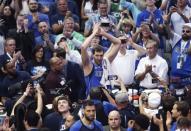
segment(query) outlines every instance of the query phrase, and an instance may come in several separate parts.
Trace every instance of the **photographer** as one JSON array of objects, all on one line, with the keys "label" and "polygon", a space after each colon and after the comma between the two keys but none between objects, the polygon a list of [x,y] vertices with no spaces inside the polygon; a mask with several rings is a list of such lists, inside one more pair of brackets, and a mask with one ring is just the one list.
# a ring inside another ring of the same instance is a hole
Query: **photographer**
[{"label": "photographer", "polygon": [[28,84],[25,91],[22,96],[18,99],[14,105],[13,110],[12,108],[11,116],[15,115],[14,112],[16,106],[21,103],[31,103],[31,101],[36,101],[37,105],[37,107],[35,111],[37,113],[40,115],[41,115],[43,108],[43,104],[42,95],[44,94],[39,84],[35,85],[33,85],[30,83],[28,83]]},{"label": "photographer", "polygon": [[150,126],[150,130],[155,130],[159,131],[157,130],[164,131],[162,130],[166,129],[164,124],[165,124],[165,121],[163,121],[165,116],[163,115],[165,114],[163,110],[160,105],[161,105],[161,95],[159,90],[148,90],[144,92],[140,95],[139,100],[139,107],[140,113],[146,115],[151,121]]},{"label": "photographer", "polygon": [[33,110],[40,116],[41,116],[43,108],[43,102],[42,97],[44,93],[43,92],[39,84],[35,85],[32,85],[32,82],[29,82],[27,85],[25,92],[20,97],[16,102],[13,107],[12,109],[11,116],[11,121],[12,121],[14,126],[16,129],[17,130],[23,130],[25,129],[24,122],[24,117],[27,110]]},{"label": "photographer", "polygon": [[137,113],[135,109],[131,103],[129,101],[129,96],[126,88],[123,82],[119,77],[117,81],[117,82],[120,86],[120,91],[118,91],[115,95],[115,101],[116,105],[121,117],[121,125],[123,128],[127,128],[129,126],[127,125],[129,120],[133,119],[134,117]]},{"label": "photographer", "polygon": [[11,86],[17,83],[19,83],[23,81],[27,81],[27,80],[31,79],[31,78],[28,72],[24,71],[17,71],[16,69],[15,62],[9,61],[11,62],[7,61],[9,62],[5,62],[4,65],[4,72],[7,74],[3,80],[2,84],[3,82],[4,94],[2,94],[6,97],[14,97],[15,94],[11,94],[10,92],[11,88]]},{"label": "photographer", "polygon": [[84,34],[85,36],[89,36],[90,35],[94,25],[97,23],[104,23],[102,24],[106,23],[103,21],[107,21],[107,24],[104,25],[110,28],[110,25],[117,25],[117,21],[115,17],[108,14],[108,7],[110,3],[109,4],[107,0],[99,0],[98,3],[98,14],[95,15],[90,17],[86,23],[85,22],[85,27]]},{"label": "photographer", "polygon": [[62,88],[65,95],[69,95],[69,97],[72,102],[76,102],[79,100],[83,100],[85,97],[85,83],[83,71],[79,65],[73,62],[68,61],[65,59],[66,53],[64,50],[59,50],[56,54],[57,57],[52,57],[50,60],[50,66],[51,70],[48,74],[46,78],[45,84],[45,88],[46,96],[47,96],[49,100],[48,99],[49,104],[57,94],[53,94],[53,90],[55,93],[55,88]]},{"label": "photographer", "polygon": [[131,16],[130,15],[128,10],[125,10],[121,12],[121,17],[117,26],[117,29],[130,36],[132,36],[132,31],[134,31],[135,24]]}]

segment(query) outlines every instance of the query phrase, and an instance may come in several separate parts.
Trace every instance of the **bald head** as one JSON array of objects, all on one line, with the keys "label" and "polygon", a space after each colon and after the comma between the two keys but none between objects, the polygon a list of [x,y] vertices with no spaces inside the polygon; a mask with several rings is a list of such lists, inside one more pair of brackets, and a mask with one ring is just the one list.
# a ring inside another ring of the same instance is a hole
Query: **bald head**
[{"label": "bald head", "polygon": [[109,117],[112,116],[110,117],[115,116],[120,117],[120,115],[118,111],[114,110],[110,112],[108,117]]},{"label": "bald head", "polygon": [[52,57],[49,61],[50,66],[54,65],[56,62],[60,60],[60,58],[56,57]]},{"label": "bald head", "polygon": [[49,62],[50,66],[52,71],[61,71],[63,68],[63,64],[62,60],[58,57],[52,57]]},{"label": "bald head", "polygon": [[118,111],[114,110],[115,111],[111,111],[108,116],[108,122],[110,129],[115,130],[121,129],[120,128],[121,120],[120,115]]}]

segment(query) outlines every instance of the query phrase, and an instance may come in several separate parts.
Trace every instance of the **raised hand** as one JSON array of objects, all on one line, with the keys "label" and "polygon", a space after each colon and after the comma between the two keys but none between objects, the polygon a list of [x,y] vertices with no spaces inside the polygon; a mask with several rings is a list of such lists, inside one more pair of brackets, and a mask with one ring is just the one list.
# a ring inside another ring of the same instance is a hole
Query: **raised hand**
[{"label": "raised hand", "polygon": [[25,30],[28,30],[28,19],[24,19],[24,25],[23,25]]},{"label": "raised hand", "polygon": [[94,24],[93,30],[93,34],[98,34],[100,29],[100,23],[95,23],[97,24]]},{"label": "raised hand", "polygon": [[135,121],[133,120],[129,120],[128,123],[128,128],[133,128],[135,123]]},{"label": "raised hand", "polygon": [[2,20],[0,17],[0,26],[3,26],[5,22],[3,18]]},{"label": "raised hand", "polygon": [[168,111],[166,115],[166,124],[167,126],[171,124],[172,120],[172,116],[170,112]]},{"label": "raised hand", "polygon": [[49,34],[48,33],[44,33],[43,36],[43,40],[44,38],[45,42],[49,42],[50,41]]},{"label": "raised hand", "polygon": [[102,36],[105,32],[106,33],[104,29],[100,27],[99,28],[97,34],[98,35]]},{"label": "raised hand", "polygon": [[160,126],[163,125],[163,120],[161,115],[160,114],[160,118],[158,118],[155,116],[153,117],[153,121],[156,125]]},{"label": "raised hand", "polygon": [[129,42],[127,42],[130,46],[134,43],[131,37],[128,37],[127,40]]},{"label": "raised hand", "polygon": [[19,51],[15,53],[14,51],[13,58],[16,58],[18,60],[22,55],[21,56],[21,51]]},{"label": "raised hand", "polygon": [[33,88],[31,83],[29,83],[28,82],[27,87],[25,91],[26,95],[28,96],[30,94],[31,88]]}]

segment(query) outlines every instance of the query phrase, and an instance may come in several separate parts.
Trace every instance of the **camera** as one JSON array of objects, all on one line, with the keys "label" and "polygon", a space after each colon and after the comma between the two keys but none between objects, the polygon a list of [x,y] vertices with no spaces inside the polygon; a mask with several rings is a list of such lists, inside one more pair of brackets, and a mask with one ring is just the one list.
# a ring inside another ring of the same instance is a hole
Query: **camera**
[{"label": "camera", "polygon": [[21,91],[25,91],[24,90],[26,87],[29,81],[29,80],[25,81],[21,81],[11,85],[8,87],[8,92],[10,97],[12,97],[16,95]]},{"label": "camera", "polygon": [[103,19],[102,17],[101,22],[101,26],[104,27],[109,27],[110,26],[110,22],[109,19],[105,19],[107,18]]},{"label": "camera", "polygon": [[118,76],[116,75],[108,75],[108,80],[117,80],[118,78]]},{"label": "camera", "polygon": [[101,22],[101,26],[104,27],[109,27],[110,25],[110,23],[108,22]]},{"label": "camera", "polygon": [[125,12],[121,13],[123,14],[124,18],[128,18],[128,14]]},{"label": "camera", "polygon": [[64,95],[70,95],[72,91],[71,89],[71,85],[73,81],[71,80],[69,80],[69,81],[65,83],[62,87],[63,88],[57,88],[56,94],[57,96]]},{"label": "camera", "polygon": [[126,44],[127,43],[127,39],[121,39],[121,44]]},{"label": "camera", "polygon": [[20,94],[18,93],[24,92],[29,82],[33,88],[37,85],[35,84],[43,84],[43,83],[45,79],[46,78],[41,77],[38,79],[34,80],[30,79],[23,81],[18,82],[9,86],[8,89],[9,97],[15,97],[13,96]]},{"label": "camera", "polygon": [[39,83],[41,81],[35,80],[30,80],[29,82],[33,88],[37,88],[36,87]]}]

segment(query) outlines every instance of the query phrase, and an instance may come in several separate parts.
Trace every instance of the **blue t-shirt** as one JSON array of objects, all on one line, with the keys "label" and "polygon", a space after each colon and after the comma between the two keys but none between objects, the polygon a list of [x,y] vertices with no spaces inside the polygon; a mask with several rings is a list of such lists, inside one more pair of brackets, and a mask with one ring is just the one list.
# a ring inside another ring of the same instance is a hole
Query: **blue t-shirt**
[{"label": "blue t-shirt", "polygon": [[38,0],[38,3],[42,4],[41,5],[49,7],[51,4],[55,3],[55,0]]},{"label": "blue t-shirt", "polygon": [[175,131],[177,127],[177,123],[175,122],[174,122],[171,127],[170,131]]},{"label": "blue t-shirt", "polygon": [[101,123],[99,121],[95,120],[93,122],[90,126],[87,126],[83,124],[81,120],[78,120],[78,121],[74,123],[70,129],[70,131],[103,131],[103,127]]},{"label": "blue t-shirt", "polygon": [[[44,56],[45,60],[49,61],[50,59],[53,55],[53,53],[50,48],[46,46],[44,49],[44,54],[45,52]],[[44,41],[42,36],[39,36],[35,38],[36,45],[42,45],[43,46],[44,45]],[[56,35],[51,34],[49,35],[50,41],[51,41],[53,45],[51,46],[54,46]]]},{"label": "blue t-shirt", "polygon": [[[137,20],[136,26],[139,27],[140,27],[141,23],[144,22],[148,22],[150,16],[150,12],[146,10],[143,11],[138,15]],[[161,10],[157,9],[153,12],[154,14],[155,19],[158,24],[163,24],[163,21],[162,14]]]},{"label": "blue t-shirt", "polygon": [[[53,15],[51,18],[51,26],[54,24],[63,24],[65,16],[57,13],[58,14]],[[77,15],[73,14],[72,15],[73,18],[75,23],[79,23],[79,17]]]},{"label": "blue t-shirt", "polygon": [[[27,17],[29,22],[28,23],[28,28],[33,31],[34,31],[34,35],[35,37],[40,36],[40,32],[38,30],[38,22],[34,23],[36,22],[33,22],[33,18],[31,14],[27,15]],[[38,16],[39,22],[45,21],[44,22],[48,23],[49,26],[49,19],[48,15],[40,13],[38,13]]]},{"label": "blue t-shirt", "polygon": [[100,102],[102,101],[93,99],[93,101],[95,105],[101,103],[102,103],[104,108],[104,112],[108,117],[109,113],[110,112],[114,110],[117,110],[117,108],[113,105],[110,103],[106,101]]},{"label": "blue t-shirt", "polygon": [[[78,16],[79,18],[80,14],[80,13],[77,5],[75,1],[71,0],[68,0],[68,10],[72,12],[72,14],[74,14]],[[58,13],[57,5],[55,1],[54,3],[49,6],[49,10],[48,14],[50,18],[56,14]]]},{"label": "blue t-shirt", "polygon": [[[151,13],[147,10],[146,9],[140,13],[137,18],[136,26],[139,27],[140,27],[142,22],[149,22],[151,25],[152,23],[150,23],[149,19]],[[154,16],[154,20],[155,20],[157,24],[163,24],[163,22],[162,11],[158,9],[157,9],[153,12]],[[162,49],[164,48],[164,42],[160,34],[159,37],[160,41],[159,48]],[[156,32],[154,28],[153,31],[154,33],[158,33],[157,30]]]}]

